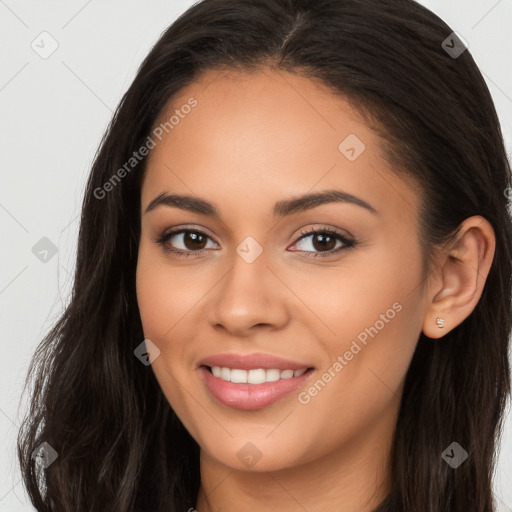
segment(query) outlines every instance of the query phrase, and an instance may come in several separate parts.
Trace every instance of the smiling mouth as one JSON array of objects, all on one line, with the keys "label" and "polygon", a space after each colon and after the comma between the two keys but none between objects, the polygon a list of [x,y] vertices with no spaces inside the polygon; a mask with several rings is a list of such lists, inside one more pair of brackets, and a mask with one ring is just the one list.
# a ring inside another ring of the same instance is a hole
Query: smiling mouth
[{"label": "smiling mouth", "polygon": [[288,380],[301,376],[314,368],[306,367],[296,370],[267,369],[259,368],[249,370],[216,366],[211,366],[203,365],[212,375],[227,382],[249,384],[254,384],[254,385],[274,382],[282,380]]}]

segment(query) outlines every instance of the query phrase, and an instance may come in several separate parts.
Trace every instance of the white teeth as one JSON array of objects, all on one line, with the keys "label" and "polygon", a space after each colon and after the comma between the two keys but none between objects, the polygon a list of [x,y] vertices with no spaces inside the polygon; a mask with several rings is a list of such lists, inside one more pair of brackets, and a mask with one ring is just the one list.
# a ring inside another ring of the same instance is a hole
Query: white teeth
[{"label": "white teeth", "polygon": [[231,382],[238,383],[247,383],[247,373],[249,373],[245,370],[237,369],[232,369],[230,372],[230,378]]},{"label": "white teeth", "polygon": [[267,382],[274,382],[283,379],[289,379],[303,375],[307,370],[307,368],[296,370],[262,369],[253,369],[249,370],[235,369],[224,367],[213,366],[211,368],[213,375],[226,381],[238,383],[261,384]]},{"label": "white teeth", "polygon": [[265,382],[266,380],[266,371],[263,369],[252,369],[254,370],[250,370],[249,369],[247,382],[251,384],[260,384]]},{"label": "white teeth", "polygon": [[280,370],[276,369],[267,369],[266,372],[266,382],[272,382],[276,381],[280,379]]},{"label": "white teeth", "polygon": [[229,368],[227,368],[223,367],[222,369],[221,367],[221,373],[220,378],[221,378],[228,381],[230,380],[231,372]]}]

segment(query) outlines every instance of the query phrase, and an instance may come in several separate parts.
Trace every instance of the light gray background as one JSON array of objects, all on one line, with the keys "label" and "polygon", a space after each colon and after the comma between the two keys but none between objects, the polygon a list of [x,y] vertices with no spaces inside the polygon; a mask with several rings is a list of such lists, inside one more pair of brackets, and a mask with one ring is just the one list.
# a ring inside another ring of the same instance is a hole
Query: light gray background
[{"label": "light gray background", "polygon": [[[93,156],[114,109],[134,77],[137,67],[164,29],[193,2],[189,0],[117,0],[113,1],[85,0],[64,2],[27,0],[0,0],[0,117],[1,121],[0,154],[1,169],[0,206],[1,245],[0,284],[1,351],[0,362],[0,512],[25,512],[33,510],[22,486],[15,456],[15,437],[26,404],[20,404],[20,394],[30,358],[38,343],[59,315],[69,296],[76,246],[78,219],[84,186]],[[486,79],[499,113],[509,154],[512,144],[512,0],[421,0],[422,4],[433,10],[463,37]],[[512,512],[512,416],[509,412],[495,482],[495,492],[502,511]],[[31,248],[43,237],[48,237],[59,250],[46,264],[35,257]],[[57,50],[44,60],[31,47],[45,37],[45,51],[52,47],[48,36],[38,36],[45,30],[59,43]]]}]

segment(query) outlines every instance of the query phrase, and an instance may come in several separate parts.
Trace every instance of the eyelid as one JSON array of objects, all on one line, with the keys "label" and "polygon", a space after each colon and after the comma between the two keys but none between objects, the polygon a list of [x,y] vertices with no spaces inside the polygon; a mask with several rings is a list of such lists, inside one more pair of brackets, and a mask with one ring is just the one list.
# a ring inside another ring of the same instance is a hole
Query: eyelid
[{"label": "eyelid", "polygon": [[185,232],[196,232],[208,237],[212,240],[218,245],[219,245],[211,234],[209,234],[205,228],[201,228],[194,225],[180,225],[175,227],[162,230],[156,236],[155,243],[159,239],[166,237],[173,236]]},{"label": "eyelid", "polygon": [[158,233],[153,239],[153,242],[161,246],[166,252],[195,255],[203,254],[205,251],[211,249],[204,249],[195,251],[191,250],[171,249],[166,248],[166,245],[169,239],[184,233],[191,232],[198,233],[206,237],[218,246],[220,245],[214,238],[202,228],[199,228],[192,225],[184,225],[166,229]]},{"label": "eyelid", "polygon": [[337,235],[348,240],[353,240],[354,238],[352,234],[347,231],[331,226],[322,225],[320,226],[314,226],[316,227],[301,228],[299,238],[296,239],[296,242],[301,239],[309,235],[317,233],[332,233]]},{"label": "eyelid", "polygon": [[308,257],[326,257],[335,255],[345,250],[355,247],[357,242],[353,236],[335,227],[319,227],[317,226],[300,230],[300,235],[293,243],[290,247],[292,247],[304,239],[317,234],[327,234],[333,237],[338,241],[341,241],[342,246],[328,251],[308,251],[300,250],[297,252],[302,252],[308,254]]}]

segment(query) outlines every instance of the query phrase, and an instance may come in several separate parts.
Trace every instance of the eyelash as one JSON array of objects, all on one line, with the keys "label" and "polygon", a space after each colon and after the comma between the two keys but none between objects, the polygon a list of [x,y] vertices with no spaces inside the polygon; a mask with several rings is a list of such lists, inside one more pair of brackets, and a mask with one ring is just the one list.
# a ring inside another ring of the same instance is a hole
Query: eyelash
[{"label": "eyelash", "polygon": [[[334,250],[322,252],[304,251],[298,251],[306,253],[308,258],[327,257],[342,251],[354,248],[358,243],[354,240],[349,239],[339,232],[333,229],[326,228],[320,229],[301,230],[301,235],[294,243],[294,245],[301,240],[315,234],[326,234],[332,236],[341,241],[345,245]],[[196,251],[193,250],[185,251],[177,249],[171,249],[166,244],[173,236],[184,233],[196,233],[211,239],[207,234],[200,230],[188,228],[181,228],[167,233],[163,232],[154,242],[163,247],[163,251],[179,256],[183,256],[187,257],[195,255],[201,255],[208,250],[205,249]]]}]

